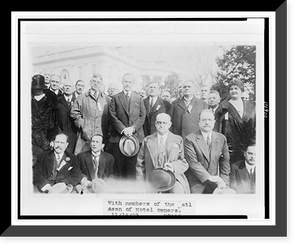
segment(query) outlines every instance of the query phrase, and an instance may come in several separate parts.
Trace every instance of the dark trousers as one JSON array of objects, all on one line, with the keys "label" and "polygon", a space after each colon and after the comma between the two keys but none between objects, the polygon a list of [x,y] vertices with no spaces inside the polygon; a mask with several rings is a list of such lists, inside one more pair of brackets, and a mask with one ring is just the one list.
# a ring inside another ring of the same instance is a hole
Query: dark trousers
[{"label": "dark trousers", "polygon": [[136,155],[132,157],[128,157],[123,155],[119,148],[119,144],[117,143],[112,143],[110,141],[105,149],[105,151],[113,155],[115,160],[114,169],[114,175],[119,177],[121,179],[136,180],[136,171],[137,153]]}]

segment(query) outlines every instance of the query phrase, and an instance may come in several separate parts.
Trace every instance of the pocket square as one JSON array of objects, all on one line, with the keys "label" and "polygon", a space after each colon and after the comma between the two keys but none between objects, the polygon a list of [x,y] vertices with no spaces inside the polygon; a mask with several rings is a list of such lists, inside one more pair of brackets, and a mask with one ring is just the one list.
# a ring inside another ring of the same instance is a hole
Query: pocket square
[{"label": "pocket square", "polygon": [[68,169],[69,172],[72,168],[73,170],[73,166],[70,166]]}]

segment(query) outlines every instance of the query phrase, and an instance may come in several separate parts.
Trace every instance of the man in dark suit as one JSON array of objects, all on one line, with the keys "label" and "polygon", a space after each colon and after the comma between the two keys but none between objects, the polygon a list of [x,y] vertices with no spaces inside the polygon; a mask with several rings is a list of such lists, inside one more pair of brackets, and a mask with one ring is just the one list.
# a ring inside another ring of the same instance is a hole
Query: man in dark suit
[{"label": "man in dark suit", "polygon": [[63,133],[67,135],[69,139],[69,143],[67,149],[69,152],[74,153],[76,140],[77,138],[77,128],[74,123],[74,120],[70,117],[70,113],[72,105],[76,98],[73,94],[74,85],[72,81],[68,80],[64,82],[63,90],[64,88],[64,94],[58,98],[58,99],[60,103],[58,110],[58,118],[59,126]]},{"label": "man in dark suit", "polygon": [[50,90],[56,94],[58,98],[59,97],[62,96],[63,93],[61,89],[60,88],[61,82],[61,78],[60,76],[56,74],[52,74],[50,80],[50,86],[49,90]]},{"label": "man in dark suit", "polygon": [[[215,114],[218,112],[219,112],[220,106],[219,106],[221,98],[220,97],[219,92],[215,90],[211,90],[208,95],[208,105],[210,110]],[[213,131],[218,132],[219,128],[219,120],[216,119],[216,120]]]},{"label": "man in dark suit", "polygon": [[256,164],[255,159],[256,157],[255,146],[254,144],[250,144],[244,153],[244,156],[245,160],[238,161],[236,162],[231,165],[230,182],[230,187],[236,191],[236,193],[241,194],[252,194],[256,192]]},{"label": "man in dark suit", "polygon": [[[82,152],[77,155],[78,160],[79,164],[81,170],[84,175],[87,182],[85,183],[87,187],[90,187],[93,179],[98,178],[102,179],[106,181],[110,178],[114,178],[113,172],[114,160],[112,155],[103,151],[102,150],[103,146],[102,141],[103,143],[103,138],[101,134],[96,134],[92,136],[90,144],[91,144],[89,151]],[[83,181],[84,183],[84,178]]]},{"label": "man in dark suit", "polygon": [[171,131],[175,134],[180,135],[183,139],[189,134],[195,132],[199,130],[198,122],[199,116],[202,110],[208,107],[208,105],[205,101],[201,100],[194,96],[195,90],[195,85],[193,81],[189,80],[183,82],[182,87],[183,97],[179,100],[173,102],[172,122],[172,126]]},{"label": "man in dark suit", "polygon": [[159,84],[154,82],[152,82],[148,84],[148,96],[144,101],[146,112],[146,117],[145,122],[143,126],[145,135],[146,136],[150,135],[156,132],[155,122],[156,118],[157,115],[161,113],[166,113],[171,116],[172,114],[172,105],[168,102],[164,100],[160,97],[159,96],[160,89],[159,88]]},{"label": "man in dark suit", "polygon": [[80,183],[83,177],[84,177],[80,170],[78,162],[76,156],[69,152],[65,150],[68,145],[68,136],[60,132],[55,138],[53,144],[53,150],[49,151],[46,151],[42,154],[41,154],[33,168],[33,184],[42,192],[46,193],[50,190],[52,186],[58,183],[62,183],[69,184],[75,186]]},{"label": "man in dark suit", "polygon": [[217,187],[221,189],[227,188],[229,185],[229,176],[230,172],[229,155],[226,137],[219,133],[212,131],[215,122],[213,113],[208,109],[206,109],[201,112],[199,122],[200,130],[187,136],[184,143],[185,157],[189,164],[189,168],[185,173],[189,182],[192,193],[212,193]]},{"label": "man in dark suit", "polygon": [[121,178],[130,179],[136,179],[135,167],[137,158],[137,155],[129,157],[123,155],[119,148],[118,144],[120,140],[120,138],[124,135],[129,137],[134,134],[138,138],[140,145],[144,137],[143,125],[145,120],[146,114],[145,108],[143,100],[137,92],[132,91],[132,88],[135,82],[135,78],[132,74],[128,73],[123,76],[122,81],[123,87],[123,91],[111,97],[111,102],[109,107],[110,115],[110,121],[111,129],[110,133],[109,144],[106,150],[114,156],[115,160],[115,174]]}]

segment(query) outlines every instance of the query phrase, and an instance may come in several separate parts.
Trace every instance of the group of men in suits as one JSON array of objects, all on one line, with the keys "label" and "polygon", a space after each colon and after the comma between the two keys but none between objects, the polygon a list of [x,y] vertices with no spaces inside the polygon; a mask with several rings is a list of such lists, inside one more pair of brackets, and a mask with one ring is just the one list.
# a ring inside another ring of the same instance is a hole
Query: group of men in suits
[{"label": "group of men in suits", "polygon": [[[215,122],[214,111],[220,99],[218,93],[203,91],[203,100],[194,96],[195,90],[195,82],[188,80],[181,85],[182,97],[171,103],[161,98],[158,83],[149,83],[148,88],[148,97],[143,99],[138,93],[132,90],[135,83],[135,76],[127,72],[122,79],[123,91],[108,97],[101,91],[102,83],[102,77],[95,73],[91,80],[91,87],[88,91],[77,96],[71,91],[72,85],[70,81],[65,82],[63,88],[64,92],[59,97],[58,115],[63,134],[59,133],[53,141],[52,149],[41,154],[34,168],[34,183],[40,190],[45,192],[54,184],[60,181],[74,185],[79,184],[89,188],[94,177],[106,180],[113,178],[132,180],[141,179],[146,180],[152,170],[159,167],[174,173],[176,177],[176,183],[169,192],[174,193],[212,193],[217,189],[225,190],[232,188],[238,193],[255,193],[255,145],[250,145],[245,153],[245,161],[242,161],[231,167],[226,137],[222,133],[214,132]],[[122,136],[131,137],[132,135],[136,136],[140,145],[139,153],[133,156],[127,156],[122,153],[119,147],[119,142]],[[51,76],[50,83],[53,93],[58,84],[56,76]],[[64,154],[57,160],[58,150],[63,150]],[[246,175],[245,169],[252,170],[251,174]],[[163,161],[159,156],[164,155]],[[60,169],[61,162],[65,163]]]}]

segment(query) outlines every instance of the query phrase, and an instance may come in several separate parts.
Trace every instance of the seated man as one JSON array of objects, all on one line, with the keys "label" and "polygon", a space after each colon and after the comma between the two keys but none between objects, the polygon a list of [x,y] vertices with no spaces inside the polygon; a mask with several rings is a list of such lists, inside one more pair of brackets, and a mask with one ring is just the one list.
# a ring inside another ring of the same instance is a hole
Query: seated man
[{"label": "seated man", "polygon": [[183,145],[183,140],[181,137],[170,132],[169,129],[171,126],[171,117],[165,113],[161,113],[156,116],[155,126],[157,131],[151,135],[147,136],[143,141],[138,156],[136,168],[137,172],[137,180],[144,180],[148,181],[149,176],[154,169],[161,168],[173,172],[176,178],[175,185],[167,192],[174,193],[190,193],[189,185],[185,176],[184,173],[188,168],[188,164],[184,158]]},{"label": "seated man", "polygon": [[93,179],[97,178],[102,179],[106,181],[110,178],[114,178],[113,172],[114,162],[114,157],[110,154],[102,151],[103,146],[102,141],[103,143],[103,138],[101,134],[96,134],[92,136],[90,143],[90,150],[88,151],[82,152],[77,155],[78,160],[80,168],[84,176],[82,181],[83,185],[87,187],[91,187]]},{"label": "seated man", "polygon": [[244,153],[244,160],[233,163],[231,167],[230,180],[230,187],[236,191],[236,193],[241,194],[252,194],[256,192],[256,186],[255,188],[256,178],[255,176],[256,172],[256,165],[255,161],[256,155],[255,150],[255,146],[254,144],[250,144]]},{"label": "seated man", "polygon": [[229,155],[226,137],[219,133],[212,131],[215,122],[214,115],[211,110],[205,109],[200,113],[199,122],[199,126],[200,130],[187,136],[184,143],[185,157],[189,164],[189,168],[186,174],[192,193],[213,193],[216,188],[222,189],[226,192],[224,188],[228,189],[229,183],[230,164],[229,163]]},{"label": "seated man", "polygon": [[73,186],[75,186],[81,182],[83,175],[80,171],[78,161],[75,155],[65,150],[68,146],[68,136],[62,133],[56,135],[53,144],[53,149],[46,151],[40,155],[36,163],[33,167],[33,183],[38,189],[40,191],[47,193],[51,188],[54,184],[61,183],[70,184]]}]

